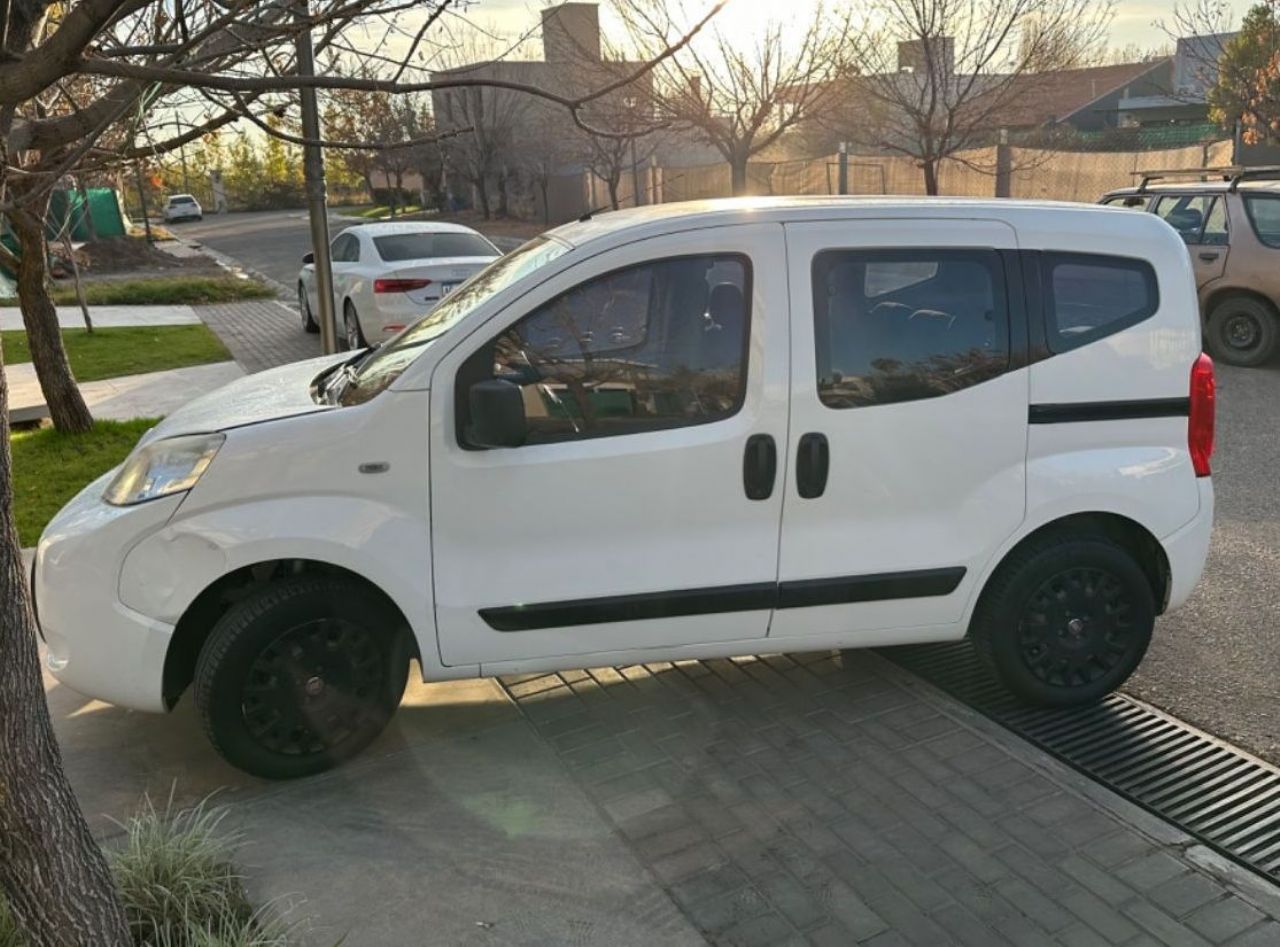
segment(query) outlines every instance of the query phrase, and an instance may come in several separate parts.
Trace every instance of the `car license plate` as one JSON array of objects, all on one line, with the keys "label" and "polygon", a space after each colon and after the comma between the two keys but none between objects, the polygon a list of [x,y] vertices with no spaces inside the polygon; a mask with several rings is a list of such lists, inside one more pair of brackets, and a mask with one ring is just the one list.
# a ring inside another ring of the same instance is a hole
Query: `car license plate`
[{"label": "car license plate", "polygon": [[440,285],[440,294],[442,298],[448,295],[460,284],[457,280],[453,282],[442,282]]}]

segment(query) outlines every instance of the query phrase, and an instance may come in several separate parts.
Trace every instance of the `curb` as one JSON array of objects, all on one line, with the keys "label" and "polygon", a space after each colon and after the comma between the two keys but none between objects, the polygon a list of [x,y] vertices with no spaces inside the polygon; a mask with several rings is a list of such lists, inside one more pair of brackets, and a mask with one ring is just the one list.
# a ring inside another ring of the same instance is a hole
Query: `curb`
[{"label": "curb", "polygon": [[200,242],[176,235],[174,239],[190,249],[195,250],[213,260],[220,266],[230,271],[236,271],[246,274],[264,284],[274,292],[279,299],[275,300],[291,310],[296,310],[293,290],[277,280],[235,259]]}]

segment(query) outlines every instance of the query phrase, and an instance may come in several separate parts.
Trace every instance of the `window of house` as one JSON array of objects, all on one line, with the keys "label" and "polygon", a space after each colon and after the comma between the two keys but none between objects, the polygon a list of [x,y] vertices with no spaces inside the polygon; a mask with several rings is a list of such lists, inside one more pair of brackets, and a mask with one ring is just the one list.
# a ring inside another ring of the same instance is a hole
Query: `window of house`
[{"label": "window of house", "polygon": [[1063,253],[1046,253],[1042,256],[1047,342],[1053,352],[1064,352],[1092,342],[1138,323],[1152,315],[1158,307],[1158,290],[1154,270],[1144,260],[1098,255]]},{"label": "window of house", "polygon": [[1002,264],[995,251],[969,250],[906,249],[881,251],[831,250],[816,255],[812,270],[819,399],[830,408],[852,408],[940,396],[989,380],[1007,369],[1009,362],[1009,322]]},{"label": "window of house", "polygon": [[[750,264],[739,255],[707,255],[660,260],[618,270],[587,282],[549,301],[515,324],[468,362],[488,365],[487,376],[513,381],[523,389],[529,444],[636,433],[722,420],[738,412],[746,392],[750,322]],[[460,389],[487,375],[464,367],[458,378]],[[462,410],[465,391],[457,392]]]}]

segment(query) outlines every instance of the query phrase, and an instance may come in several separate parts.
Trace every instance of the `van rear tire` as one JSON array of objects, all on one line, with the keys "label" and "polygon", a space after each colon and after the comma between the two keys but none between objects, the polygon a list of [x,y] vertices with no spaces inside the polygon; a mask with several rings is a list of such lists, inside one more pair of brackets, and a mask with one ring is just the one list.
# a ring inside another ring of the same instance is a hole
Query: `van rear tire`
[{"label": "van rear tire", "polygon": [[1256,367],[1269,361],[1275,355],[1280,337],[1280,322],[1275,311],[1261,300],[1241,294],[1226,297],[1215,304],[1206,321],[1206,340],[1209,351],[1214,359],[1237,367]]},{"label": "van rear tire", "polygon": [[1063,707],[1095,703],[1124,683],[1142,660],[1153,632],[1156,604],[1150,581],[1128,550],[1102,535],[1068,535],[1048,536],[1016,551],[998,568],[981,597],[969,631],[980,656],[1014,695],[1036,705]]},{"label": "van rear tire", "polygon": [[266,584],[236,604],[217,622],[199,656],[195,673],[195,701],[210,743],[231,765],[266,779],[290,779],[324,771],[361,752],[379,735],[394,714],[406,687],[409,662],[408,633],[395,610],[359,583],[337,575],[301,575]]}]

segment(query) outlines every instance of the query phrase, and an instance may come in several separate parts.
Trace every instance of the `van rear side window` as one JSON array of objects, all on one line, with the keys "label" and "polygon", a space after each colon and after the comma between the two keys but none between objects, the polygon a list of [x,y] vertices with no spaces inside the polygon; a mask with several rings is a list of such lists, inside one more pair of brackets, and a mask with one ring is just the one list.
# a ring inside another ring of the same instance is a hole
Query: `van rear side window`
[{"label": "van rear side window", "polygon": [[1148,262],[1131,258],[1086,254],[1046,252],[1041,256],[1046,300],[1046,341],[1051,352],[1061,353],[1087,344],[1139,323],[1155,313],[1159,305],[1158,287],[1154,271]]},{"label": "van rear side window", "polygon": [[1007,371],[1009,364],[1009,321],[1003,265],[995,250],[929,249],[831,250],[817,254],[812,265],[818,392],[821,401],[830,408],[854,408],[941,396],[989,380]]}]

